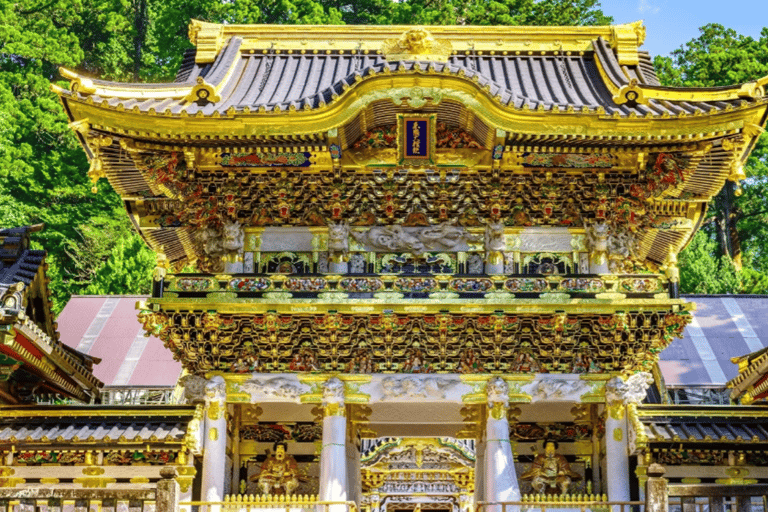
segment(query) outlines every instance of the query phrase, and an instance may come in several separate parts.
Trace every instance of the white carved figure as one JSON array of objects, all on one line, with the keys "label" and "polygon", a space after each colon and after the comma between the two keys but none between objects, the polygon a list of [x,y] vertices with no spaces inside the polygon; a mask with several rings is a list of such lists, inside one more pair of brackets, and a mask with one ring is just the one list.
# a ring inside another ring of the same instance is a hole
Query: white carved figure
[{"label": "white carved figure", "polygon": [[253,400],[264,399],[284,399],[297,400],[302,393],[309,391],[309,387],[294,380],[283,377],[265,377],[255,374],[252,378],[244,382],[240,385],[240,389],[245,392],[250,394]]},{"label": "white carved figure", "polygon": [[493,252],[498,253],[507,251],[504,229],[504,224],[501,220],[494,222],[488,222],[486,225],[484,237],[486,256],[488,259],[489,254]]},{"label": "white carved figure", "polygon": [[224,221],[222,228],[222,245],[224,250],[231,253],[241,251],[244,247],[244,231],[243,226],[237,222]]},{"label": "white carved figure", "polygon": [[445,378],[409,376],[394,376],[383,379],[381,383],[382,393],[384,399],[400,399],[427,398],[444,399],[449,390],[461,382],[458,380]]},{"label": "white carved figure", "polygon": [[409,252],[417,256],[426,251],[451,250],[462,244],[473,243],[479,241],[477,237],[471,234],[464,228],[446,222],[437,225],[425,227],[405,227],[400,225],[380,226],[375,226],[366,231],[360,232],[353,232],[352,235],[360,244],[378,251]]},{"label": "white carved figure", "polygon": [[328,229],[328,247],[329,257],[333,259],[341,256],[346,258],[349,248],[349,233],[350,235],[349,223],[344,222],[333,224],[329,224]]},{"label": "white carved figure", "polygon": [[653,378],[651,374],[647,372],[638,372],[627,379],[626,382],[619,377],[615,377],[606,382],[605,389],[605,396],[607,404],[615,404],[619,402],[626,404],[632,403],[639,404],[645,398],[648,387],[653,383]]},{"label": "white carved figure", "polygon": [[205,386],[205,402],[223,402],[226,398],[226,383],[223,377],[217,375],[208,380]]},{"label": "white carved figure", "polygon": [[506,406],[508,406],[509,400],[509,385],[505,380],[499,377],[493,377],[488,383],[486,387],[487,401],[491,407],[494,403],[502,403]]},{"label": "white carved figure", "polygon": [[323,405],[336,404],[344,404],[344,384],[339,378],[334,377],[326,381],[322,386],[322,401]]}]

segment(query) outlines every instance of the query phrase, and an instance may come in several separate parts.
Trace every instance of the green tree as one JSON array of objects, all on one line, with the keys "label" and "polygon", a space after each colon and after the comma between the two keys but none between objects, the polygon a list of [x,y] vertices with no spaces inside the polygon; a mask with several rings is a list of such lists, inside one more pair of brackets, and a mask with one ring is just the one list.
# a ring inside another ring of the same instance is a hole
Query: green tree
[{"label": "green tree", "polygon": [[[740,187],[728,181],[710,204],[708,214],[702,226],[702,233],[714,242],[706,246],[709,250],[702,252],[703,244],[691,243],[680,258],[693,263],[692,253],[697,252],[698,256],[711,258],[714,262],[710,267],[722,271],[724,267],[723,258],[729,259],[736,272],[737,280],[724,279],[728,286],[719,293],[738,293],[760,288],[761,275],[768,273],[768,249],[765,242],[768,238],[768,136],[763,133],[744,168],[747,178]],[[670,57],[656,57],[655,62],[661,82],[666,85],[709,87],[722,86],[750,81],[768,74],[768,28],[763,29],[760,39],[749,38],[716,23],[701,27],[701,35],[675,50]],[[691,292],[700,287],[694,279],[686,284],[681,280],[681,290]]]}]

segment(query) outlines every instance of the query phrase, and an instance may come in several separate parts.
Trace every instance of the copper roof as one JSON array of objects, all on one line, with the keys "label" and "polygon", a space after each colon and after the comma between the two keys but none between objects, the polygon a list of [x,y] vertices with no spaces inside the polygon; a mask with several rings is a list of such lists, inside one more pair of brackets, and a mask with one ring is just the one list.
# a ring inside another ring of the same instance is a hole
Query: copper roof
[{"label": "copper roof", "polygon": [[737,376],[738,368],[731,359],[768,347],[768,321],[764,313],[768,310],[768,296],[743,296],[726,295],[722,296],[686,296],[685,298],[697,305],[696,311],[692,312],[693,320],[686,328],[682,339],[675,339],[660,355],[659,365],[667,387],[725,387],[726,383]]},{"label": "copper roof", "polygon": [[165,348],[160,340],[154,336],[146,337],[136,316],[135,304],[139,300],[147,298],[142,296],[73,296],[58,317],[59,329],[63,343],[84,353],[103,360],[94,370],[96,376],[108,386],[137,387],[156,387],[175,386],[181,371],[181,364],[173,359],[170,351]]}]

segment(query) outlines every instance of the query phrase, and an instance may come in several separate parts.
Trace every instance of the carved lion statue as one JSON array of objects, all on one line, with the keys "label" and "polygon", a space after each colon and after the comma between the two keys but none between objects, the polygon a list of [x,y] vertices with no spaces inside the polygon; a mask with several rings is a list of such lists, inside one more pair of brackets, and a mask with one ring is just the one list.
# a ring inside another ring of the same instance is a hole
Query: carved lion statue
[{"label": "carved lion statue", "polygon": [[225,221],[220,228],[208,226],[199,230],[195,233],[195,237],[199,250],[203,255],[199,264],[201,270],[208,272],[222,272],[224,269],[224,263],[222,259],[224,256],[234,254],[241,252],[244,247],[244,230],[241,224],[237,222]]},{"label": "carved lion statue", "polygon": [[223,377],[217,375],[208,380],[205,386],[205,397],[206,401],[220,401],[225,399],[226,395],[226,383]]},{"label": "carved lion statue", "polygon": [[333,377],[324,383],[322,387],[322,392],[323,396],[322,400],[323,404],[343,404],[344,400],[344,384],[340,379]]},{"label": "carved lion statue", "polygon": [[225,221],[222,227],[222,245],[223,249],[229,252],[240,252],[244,247],[244,230],[241,224],[237,222],[233,222]]},{"label": "carved lion statue", "polygon": [[507,404],[509,400],[509,386],[506,381],[499,377],[495,377],[489,381],[486,388],[487,398],[489,404],[498,403],[503,403]]},{"label": "carved lion statue", "polygon": [[329,229],[328,250],[331,255],[336,255],[340,254],[345,256],[348,254],[349,246],[349,232],[350,234],[349,224],[345,222],[334,224],[329,224],[328,229]]},{"label": "carved lion statue", "polygon": [[491,222],[489,221],[485,229],[484,242],[485,244],[486,256],[492,252],[504,252],[506,249],[506,243],[504,231],[504,223],[501,221]]}]

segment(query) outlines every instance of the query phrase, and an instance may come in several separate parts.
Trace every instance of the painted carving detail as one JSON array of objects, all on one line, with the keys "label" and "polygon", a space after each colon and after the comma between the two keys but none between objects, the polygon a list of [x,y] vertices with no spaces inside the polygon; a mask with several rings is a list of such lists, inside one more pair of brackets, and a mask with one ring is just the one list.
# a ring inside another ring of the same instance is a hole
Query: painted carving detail
[{"label": "painted carving detail", "polygon": [[504,221],[489,221],[486,226],[484,235],[485,257],[487,263],[504,265],[504,253],[507,249],[504,231]]},{"label": "painted carving detail", "polygon": [[486,388],[487,400],[489,407],[493,407],[500,402],[506,408],[509,404],[509,386],[506,381],[499,377],[493,377],[488,383]]},{"label": "painted carving detail", "polygon": [[373,227],[366,231],[360,232],[353,232],[352,236],[361,244],[380,252],[409,252],[415,255],[420,255],[427,251],[446,250],[454,249],[461,244],[474,243],[479,241],[478,237],[472,235],[464,228],[446,222],[426,227],[405,227],[401,225],[379,226]]},{"label": "painted carving detail", "polygon": [[382,394],[384,399],[402,399],[421,398],[444,399],[449,391],[454,387],[459,384],[458,380],[446,378],[432,377],[421,378],[414,376],[394,376],[383,379],[381,385]]},{"label": "painted carving detail", "polygon": [[347,261],[349,248],[349,224],[344,222],[333,224],[329,224],[329,232],[328,245],[329,259],[336,262]]},{"label": "painted carving detail", "polygon": [[606,382],[605,389],[605,396],[606,402],[613,417],[619,419],[623,416],[623,406],[631,403],[638,404],[645,398],[648,387],[653,383],[653,378],[651,374],[647,372],[638,372],[630,377],[625,381],[619,377],[615,377]]},{"label": "painted carving detail", "polygon": [[226,221],[219,228],[210,226],[199,230],[196,234],[196,240],[202,251],[205,256],[204,261],[198,263],[202,270],[213,273],[224,271],[224,264],[228,258],[233,261],[242,255],[245,234],[242,225],[237,222],[232,222]]},{"label": "painted carving detail", "polygon": [[578,397],[589,389],[588,383],[580,380],[576,381],[572,380],[556,379],[545,378],[535,383],[530,392],[535,401],[556,401],[563,400],[569,397]]},{"label": "painted carving detail", "polygon": [[241,390],[250,394],[253,400],[264,399],[282,399],[297,400],[301,394],[310,390],[309,386],[300,383],[294,380],[283,377],[261,378],[255,376],[240,385]]}]

